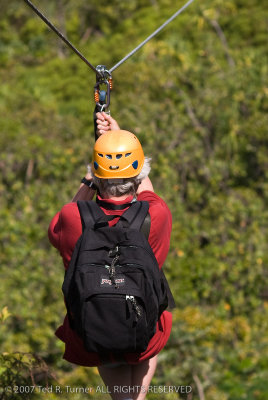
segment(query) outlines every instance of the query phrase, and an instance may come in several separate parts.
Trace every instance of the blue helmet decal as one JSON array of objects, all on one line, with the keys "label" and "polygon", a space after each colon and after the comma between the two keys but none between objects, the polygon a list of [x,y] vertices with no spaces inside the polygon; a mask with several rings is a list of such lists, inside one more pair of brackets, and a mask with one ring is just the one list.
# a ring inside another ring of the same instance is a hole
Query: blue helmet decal
[{"label": "blue helmet decal", "polygon": [[94,163],[94,167],[96,171],[98,168],[99,167],[97,162],[95,160]]},{"label": "blue helmet decal", "polygon": [[137,160],[133,162],[132,165],[135,170],[138,168],[138,160]]}]

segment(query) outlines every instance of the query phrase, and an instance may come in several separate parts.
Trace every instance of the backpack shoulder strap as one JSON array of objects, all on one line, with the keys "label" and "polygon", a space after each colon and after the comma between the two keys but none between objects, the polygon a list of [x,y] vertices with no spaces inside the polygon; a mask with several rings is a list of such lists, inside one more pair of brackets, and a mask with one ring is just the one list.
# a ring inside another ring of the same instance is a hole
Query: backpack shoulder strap
[{"label": "backpack shoulder strap", "polygon": [[118,225],[121,221],[124,227],[125,226],[129,227],[133,229],[140,230],[143,224],[148,213],[149,207],[149,203],[146,201],[136,201],[138,202],[133,202],[129,208],[122,214],[118,223]]},{"label": "backpack shoulder strap", "polygon": [[97,204],[93,201],[78,201],[77,203],[81,219],[83,230],[83,232],[86,227],[90,227],[93,228],[96,222],[97,221],[102,218],[105,214]]},{"label": "backpack shoulder strap", "polygon": [[166,289],[167,296],[168,302],[168,307],[171,309],[175,308],[176,306],[174,298],[171,291],[166,277],[162,268],[161,267],[160,274],[161,278],[164,285]]},{"label": "backpack shoulder strap", "polygon": [[149,213],[149,211],[148,211],[143,223],[140,230],[142,231],[144,235],[148,242],[150,232],[151,224],[151,217]]},{"label": "backpack shoulder strap", "polygon": [[66,298],[67,298],[71,285],[72,278],[75,270],[75,267],[79,252],[81,246],[82,238],[82,234],[76,243],[68,268],[65,272],[65,276],[64,281],[62,285],[62,290],[65,297]]}]

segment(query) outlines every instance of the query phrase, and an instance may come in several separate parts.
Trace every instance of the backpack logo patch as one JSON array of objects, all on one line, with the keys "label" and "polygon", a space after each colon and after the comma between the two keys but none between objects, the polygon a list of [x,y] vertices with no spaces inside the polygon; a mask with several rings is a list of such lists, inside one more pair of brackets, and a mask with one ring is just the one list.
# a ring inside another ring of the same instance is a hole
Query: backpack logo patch
[{"label": "backpack logo patch", "polygon": [[[100,284],[101,287],[109,287],[113,285],[112,281],[109,277],[108,275],[101,275]],[[125,277],[122,275],[118,275],[117,273],[115,280],[115,284],[117,284],[117,286],[124,286],[125,284]]]}]

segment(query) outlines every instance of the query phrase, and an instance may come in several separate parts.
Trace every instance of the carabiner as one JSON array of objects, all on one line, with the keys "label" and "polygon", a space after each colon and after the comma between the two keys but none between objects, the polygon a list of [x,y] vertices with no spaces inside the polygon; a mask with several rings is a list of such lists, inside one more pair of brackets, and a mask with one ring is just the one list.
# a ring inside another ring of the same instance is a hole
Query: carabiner
[{"label": "carabiner", "polygon": [[[95,84],[94,89],[94,96],[96,105],[100,108],[105,109],[109,107],[110,101],[110,86],[108,81],[106,80],[105,80],[100,82],[100,81]],[[100,85],[106,85],[106,96],[105,103],[101,102],[100,101]]]},{"label": "carabiner", "polygon": [[[108,108],[110,104],[110,92],[112,89],[112,76],[110,72],[108,71],[104,65],[98,65],[96,68],[97,72],[96,77],[96,83],[94,87],[94,97],[96,105],[100,110],[101,111]],[[101,84],[106,86],[105,94],[106,92],[105,99],[105,100],[101,99],[100,101],[100,88]]]}]

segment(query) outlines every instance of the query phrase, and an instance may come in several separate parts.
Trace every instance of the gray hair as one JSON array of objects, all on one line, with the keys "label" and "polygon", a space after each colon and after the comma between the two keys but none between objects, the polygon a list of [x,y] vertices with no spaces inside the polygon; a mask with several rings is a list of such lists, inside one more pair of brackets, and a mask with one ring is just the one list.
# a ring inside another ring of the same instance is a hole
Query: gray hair
[{"label": "gray hair", "polygon": [[115,179],[102,179],[95,176],[92,170],[91,165],[88,165],[88,172],[92,174],[94,184],[96,185],[100,193],[104,197],[110,197],[108,196],[118,197],[127,194],[134,196],[141,181],[149,175],[151,169],[150,164],[151,159],[145,156],[144,164],[141,171],[139,175],[131,178]]}]

